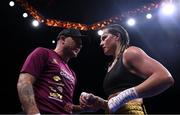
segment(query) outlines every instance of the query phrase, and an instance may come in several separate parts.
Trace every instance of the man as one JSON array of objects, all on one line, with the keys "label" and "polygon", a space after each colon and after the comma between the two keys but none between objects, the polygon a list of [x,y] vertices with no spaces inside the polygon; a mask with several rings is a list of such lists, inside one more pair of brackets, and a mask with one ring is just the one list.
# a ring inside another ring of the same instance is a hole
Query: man
[{"label": "man", "polygon": [[82,46],[82,42],[81,38],[85,37],[79,31],[75,29],[63,29],[57,37],[57,41],[56,48],[52,50],[45,48],[39,47],[34,50],[27,58],[20,72],[19,79],[17,85],[18,92],[20,100],[22,105],[23,111],[27,114],[53,113],[56,114],[68,114],[85,110],[85,108],[82,108],[78,105],[73,105],[73,93],[75,88],[76,82],[76,78],[75,74],[71,68],[67,64],[70,59],[77,56]]}]

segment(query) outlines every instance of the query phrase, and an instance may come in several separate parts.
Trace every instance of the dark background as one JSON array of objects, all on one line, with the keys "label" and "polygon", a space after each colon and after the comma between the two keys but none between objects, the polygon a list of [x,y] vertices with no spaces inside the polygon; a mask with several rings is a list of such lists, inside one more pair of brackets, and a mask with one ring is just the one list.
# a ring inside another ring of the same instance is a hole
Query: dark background
[{"label": "dark background", "polygon": [[[0,113],[18,113],[22,109],[18,97],[16,87],[19,72],[25,59],[30,52],[37,47],[55,48],[55,45],[50,41],[55,40],[57,34],[63,29],[56,27],[48,27],[42,24],[37,28],[32,27],[31,22],[32,17],[30,16],[26,19],[22,17],[22,13],[26,11],[17,4],[13,7],[9,7],[9,1],[5,0],[1,2],[1,29],[0,45],[1,53],[1,63],[0,96],[0,100],[1,104]],[[144,100],[146,107],[148,113],[165,114],[175,114],[180,113],[180,111],[178,107],[180,94],[180,77],[179,79],[180,71],[180,31],[180,20],[179,9],[177,9],[177,13],[173,17],[164,18],[154,11],[154,16],[151,20],[147,20],[141,15],[136,16],[138,22],[135,27],[128,27],[125,23],[125,21],[117,22],[122,25],[128,30],[131,40],[131,44],[140,47],[149,55],[163,64],[171,72],[176,84],[161,94],[157,96],[145,99]],[[127,0],[33,0],[29,1],[44,17],[59,20],[77,22],[85,24],[92,24],[119,14],[131,9],[145,5],[153,1],[151,0]],[[69,62],[71,67],[73,68],[77,75],[78,82],[75,94],[74,101],[77,105],[79,96],[82,91],[90,92],[102,97],[106,98],[102,88],[103,80],[106,70],[109,57],[104,56],[102,51],[99,46],[100,41],[96,31],[82,31],[82,33],[90,36],[83,41],[84,46],[77,59],[73,59]],[[180,2],[177,0],[175,5],[180,6]],[[96,113],[103,113],[103,111],[99,111]]]}]

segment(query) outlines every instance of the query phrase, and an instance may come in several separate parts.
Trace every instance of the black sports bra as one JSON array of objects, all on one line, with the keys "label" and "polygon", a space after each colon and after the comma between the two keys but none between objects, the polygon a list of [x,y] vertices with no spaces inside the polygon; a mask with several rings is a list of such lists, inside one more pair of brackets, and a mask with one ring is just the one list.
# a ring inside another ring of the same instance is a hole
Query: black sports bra
[{"label": "black sports bra", "polygon": [[120,58],[116,63],[112,69],[108,72],[107,73],[105,78],[104,81],[103,85],[104,91],[106,94],[108,96],[112,94],[126,89],[137,85],[141,83],[143,80],[143,78],[137,76],[128,71],[126,67],[123,65],[122,58]]}]

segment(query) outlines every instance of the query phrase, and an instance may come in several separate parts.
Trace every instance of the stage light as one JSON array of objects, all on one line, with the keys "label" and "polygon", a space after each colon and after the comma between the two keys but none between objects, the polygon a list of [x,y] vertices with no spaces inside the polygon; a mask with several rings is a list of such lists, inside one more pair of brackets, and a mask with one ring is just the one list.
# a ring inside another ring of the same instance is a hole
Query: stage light
[{"label": "stage light", "polygon": [[32,23],[32,24],[34,27],[38,27],[39,26],[39,22],[37,20],[33,20]]},{"label": "stage light", "polygon": [[148,13],[146,16],[147,19],[151,19],[152,18],[152,14]]},{"label": "stage light", "polygon": [[42,23],[44,23],[44,20],[41,20]]},{"label": "stage light", "polygon": [[101,36],[103,33],[103,32],[104,31],[100,30],[96,33],[99,33],[97,34]]},{"label": "stage light", "polygon": [[127,24],[130,26],[134,26],[136,22],[135,19],[131,18],[129,20],[128,18]]},{"label": "stage light", "polygon": [[163,3],[161,8],[160,11],[165,15],[172,15],[175,11],[175,6],[171,3]]},{"label": "stage light", "polygon": [[15,4],[14,1],[10,1],[9,4],[12,8]]},{"label": "stage light", "polygon": [[28,14],[27,13],[23,13],[23,17],[26,18],[28,17]]},{"label": "stage light", "polygon": [[53,45],[55,42],[55,40],[52,40]]}]

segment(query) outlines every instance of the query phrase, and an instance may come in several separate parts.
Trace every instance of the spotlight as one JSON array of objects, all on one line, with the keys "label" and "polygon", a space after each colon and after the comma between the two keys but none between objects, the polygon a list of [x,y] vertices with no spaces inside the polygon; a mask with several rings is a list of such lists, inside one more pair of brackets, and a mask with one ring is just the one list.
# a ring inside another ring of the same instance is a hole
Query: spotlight
[{"label": "spotlight", "polygon": [[53,45],[55,42],[55,40],[52,40]]},{"label": "spotlight", "polygon": [[39,22],[37,20],[33,20],[32,23],[32,24],[34,27],[38,27],[39,26]]},{"label": "spotlight", "polygon": [[175,11],[175,6],[171,3],[166,3],[162,4],[161,12],[166,15],[172,15]]},{"label": "spotlight", "polygon": [[27,13],[23,13],[23,17],[26,18],[28,17],[28,14]]},{"label": "spotlight", "polygon": [[129,20],[128,18],[127,24],[130,26],[134,26],[136,22],[135,19],[131,18]]},{"label": "spotlight", "polygon": [[147,19],[151,19],[152,18],[152,14],[148,13],[146,16]]},{"label": "spotlight", "polygon": [[100,30],[96,33],[99,33],[97,34],[101,36],[103,33],[103,32],[104,31]]},{"label": "spotlight", "polygon": [[9,4],[12,8],[15,4],[14,1],[10,1]]}]

